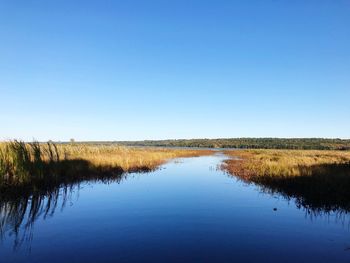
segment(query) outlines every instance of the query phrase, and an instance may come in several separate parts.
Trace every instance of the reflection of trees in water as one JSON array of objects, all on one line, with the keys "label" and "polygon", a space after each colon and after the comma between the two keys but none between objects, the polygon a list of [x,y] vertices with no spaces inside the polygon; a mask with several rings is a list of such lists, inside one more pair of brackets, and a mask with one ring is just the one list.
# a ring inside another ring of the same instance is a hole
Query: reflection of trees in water
[{"label": "reflection of trees in water", "polygon": [[[72,183],[59,186],[48,186],[33,193],[4,194],[0,194],[0,238],[2,242],[7,238],[12,238],[14,241],[14,249],[20,248],[22,244],[27,243],[30,245],[33,237],[33,229],[35,222],[39,219],[45,219],[54,215],[58,208],[62,210],[66,206],[67,202],[71,202],[73,196],[77,196],[81,187],[81,183],[79,182]],[[126,175],[110,176],[100,179],[87,180],[87,182],[97,182],[110,183],[115,182],[119,183],[128,176]]]}]

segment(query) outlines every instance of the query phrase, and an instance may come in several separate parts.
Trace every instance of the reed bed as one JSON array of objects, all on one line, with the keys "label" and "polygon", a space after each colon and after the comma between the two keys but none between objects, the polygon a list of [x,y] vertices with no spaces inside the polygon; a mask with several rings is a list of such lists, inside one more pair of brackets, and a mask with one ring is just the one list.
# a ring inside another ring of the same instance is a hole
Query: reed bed
[{"label": "reed bed", "polygon": [[288,197],[293,197],[297,199],[297,203],[310,208],[334,210],[339,208],[350,212],[350,151],[330,151],[308,150],[237,150],[225,152],[233,158],[225,161],[223,168],[231,174],[249,183],[254,183],[262,187],[264,191],[281,193]]},{"label": "reed bed", "polygon": [[208,150],[179,149],[159,148],[154,147],[152,148],[145,147],[147,148],[130,147],[114,145],[100,145],[78,144],[70,144],[68,145],[59,145],[57,149],[67,157],[65,158],[70,160],[79,159],[87,160],[97,166],[102,166],[110,167],[117,166],[126,172],[130,172],[140,170],[152,170],[170,159],[186,157],[193,157],[212,154],[212,151]]},{"label": "reed bed", "polygon": [[[172,149],[158,148],[134,148],[115,145],[69,144],[40,143],[36,142],[26,143],[19,141],[0,142],[0,242],[9,228],[10,234],[15,236],[14,248],[19,247],[26,238],[30,238],[32,227],[35,221],[41,216],[45,217],[53,214],[57,208],[59,198],[63,199],[61,210],[65,205],[70,195],[79,191],[80,185],[83,181],[101,181],[107,183],[113,182],[118,183],[127,178],[127,172],[143,172],[153,170],[170,159],[186,157],[192,157],[211,154],[211,151],[203,150]],[[21,231],[21,226],[24,226],[24,231]]]},{"label": "reed bed", "polygon": [[246,179],[251,180],[261,177],[292,177],[310,175],[314,172],[313,167],[325,165],[350,164],[350,151],[332,151],[310,150],[235,150],[225,152],[229,155],[237,158],[226,161],[226,168],[232,173]]},{"label": "reed bed", "polygon": [[153,170],[170,159],[184,157],[191,157],[211,154],[211,151],[203,150],[172,149],[156,148],[135,148],[113,145],[66,144],[44,143],[32,142],[34,143],[27,143],[15,140],[15,141],[4,142],[0,143],[0,189],[21,187],[38,188],[49,185],[57,185],[61,183],[68,183],[77,182],[80,180],[96,179],[111,176],[117,176],[127,172],[137,172]]}]

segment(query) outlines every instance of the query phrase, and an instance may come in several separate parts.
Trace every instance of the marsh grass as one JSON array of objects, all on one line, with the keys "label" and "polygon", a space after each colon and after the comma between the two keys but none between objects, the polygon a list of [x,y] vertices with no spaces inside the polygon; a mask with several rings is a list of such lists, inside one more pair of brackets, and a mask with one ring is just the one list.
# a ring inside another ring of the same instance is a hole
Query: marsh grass
[{"label": "marsh grass", "polygon": [[27,143],[15,140],[13,141],[0,143],[0,183],[1,195],[5,192],[20,192],[27,188],[31,191],[38,189],[43,189],[62,184],[70,184],[84,180],[115,177],[130,172],[145,172],[153,170],[170,159],[184,157],[191,157],[211,154],[211,151],[203,150],[170,149],[154,148],[132,148],[114,145],[62,144],[55,144],[51,142],[45,143],[37,143],[39,142]]},{"label": "marsh grass", "polygon": [[254,183],[262,187],[263,191],[274,193],[278,192],[287,197],[291,197],[296,199],[298,205],[314,210],[321,209],[328,211],[341,209],[345,211],[350,211],[350,151],[325,151],[303,150],[238,150],[236,151],[228,151],[227,154],[237,158],[224,161],[223,169],[236,176],[246,182],[250,183]]},{"label": "marsh grass", "polygon": [[133,148],[114,145],[68,144],[40,143],[36,142],[26,143],[20,141],[0,142],[0,240],[9,232],[14,238],[14,249],[18,248],[32,237],[32,228],[37,218],[53,215],[57,207],[63,208],[71,193],[79,191],[80,185],[85,181],[92,182],[97,181],[107,183],[115,182],[119,183],[127,177],[129,172],[145,172],[153,170],[172,158],[191,157],[211,154],[211,151],[152,148]]},{"label": "marsh grass", "polygon": [[77,144],[71,145],[59,145],[58,150],[65,152],[66,159],[70,160],[79,159],[90,161],[93,165],[101,167],[110,167],[116,166],[120,167],[123,171],[128,172],[153,170],[168,160],[174,158],[189,157],[193,157],[212,154],[212,151],[208,150],[181,149],[157,148],[146,147],[146,148],[129,147],[114,145],[99,145]]},{"label": "marsh grass", "polygon": [[26,143],[17,140],[0,144],[0,176],[2,184],[24,184],[34,178],[41,179],[45,173],[50,174],[54,173],[53,165],[59,163],[59,154],[56,145],[49,142],[46,144],[40,145],[38,142]]}]

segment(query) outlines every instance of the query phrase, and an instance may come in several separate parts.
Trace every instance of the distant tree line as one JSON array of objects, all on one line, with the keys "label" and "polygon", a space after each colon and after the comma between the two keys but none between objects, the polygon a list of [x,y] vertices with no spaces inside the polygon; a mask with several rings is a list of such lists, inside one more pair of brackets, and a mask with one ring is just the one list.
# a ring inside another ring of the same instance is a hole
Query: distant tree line
[{"label": "distant tree line", "polygon": [[338,139],[316,138],[228,138],[226,139],[188,139],[166,140],[155,140],[133,141],[124,141],[114,142],[122,145],[133,146],[152,146],[175,147],[195,147],[218,148],[228,148],[251,149],[305,149],[328,150],[350,150],[350,139]]}]

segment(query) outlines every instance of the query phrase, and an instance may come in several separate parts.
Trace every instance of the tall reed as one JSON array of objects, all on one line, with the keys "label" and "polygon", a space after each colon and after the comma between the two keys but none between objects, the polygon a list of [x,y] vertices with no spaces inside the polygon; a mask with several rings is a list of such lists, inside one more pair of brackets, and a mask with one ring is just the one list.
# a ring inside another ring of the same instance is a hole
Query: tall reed
[{"label": "tall reed", "polygon": [[70,183],[91,178],[103,177],[107,175],[120,175],[125,172],[130,172],[149,171],[155,169],[160,165],[170,159],[180,157],[188,157],[212,154],[212,151],[204,150],[171,149],[155,148],[133,148],[115,145],[67,144],[56,144],[51,142],[45,143],[34,142],[30,143],[15,140],[0,143],[0,188],[8,186],[21,186],[38,187],[43,184],[49,184]]},{"label": "tall reed", "polygon": [[27,143],[15,140],[10,142],[0,143],[0,177],[1,183],[10,184],[22,184],[28,182],[33,178],[37,178],[39,179],[43,177],[44,173],[49,172],[54,173],[54,169],[48,169],[51,168],[60,161],[60,155],[56,145],[50,142],[48,142],[45,146],[37,142]]}]

